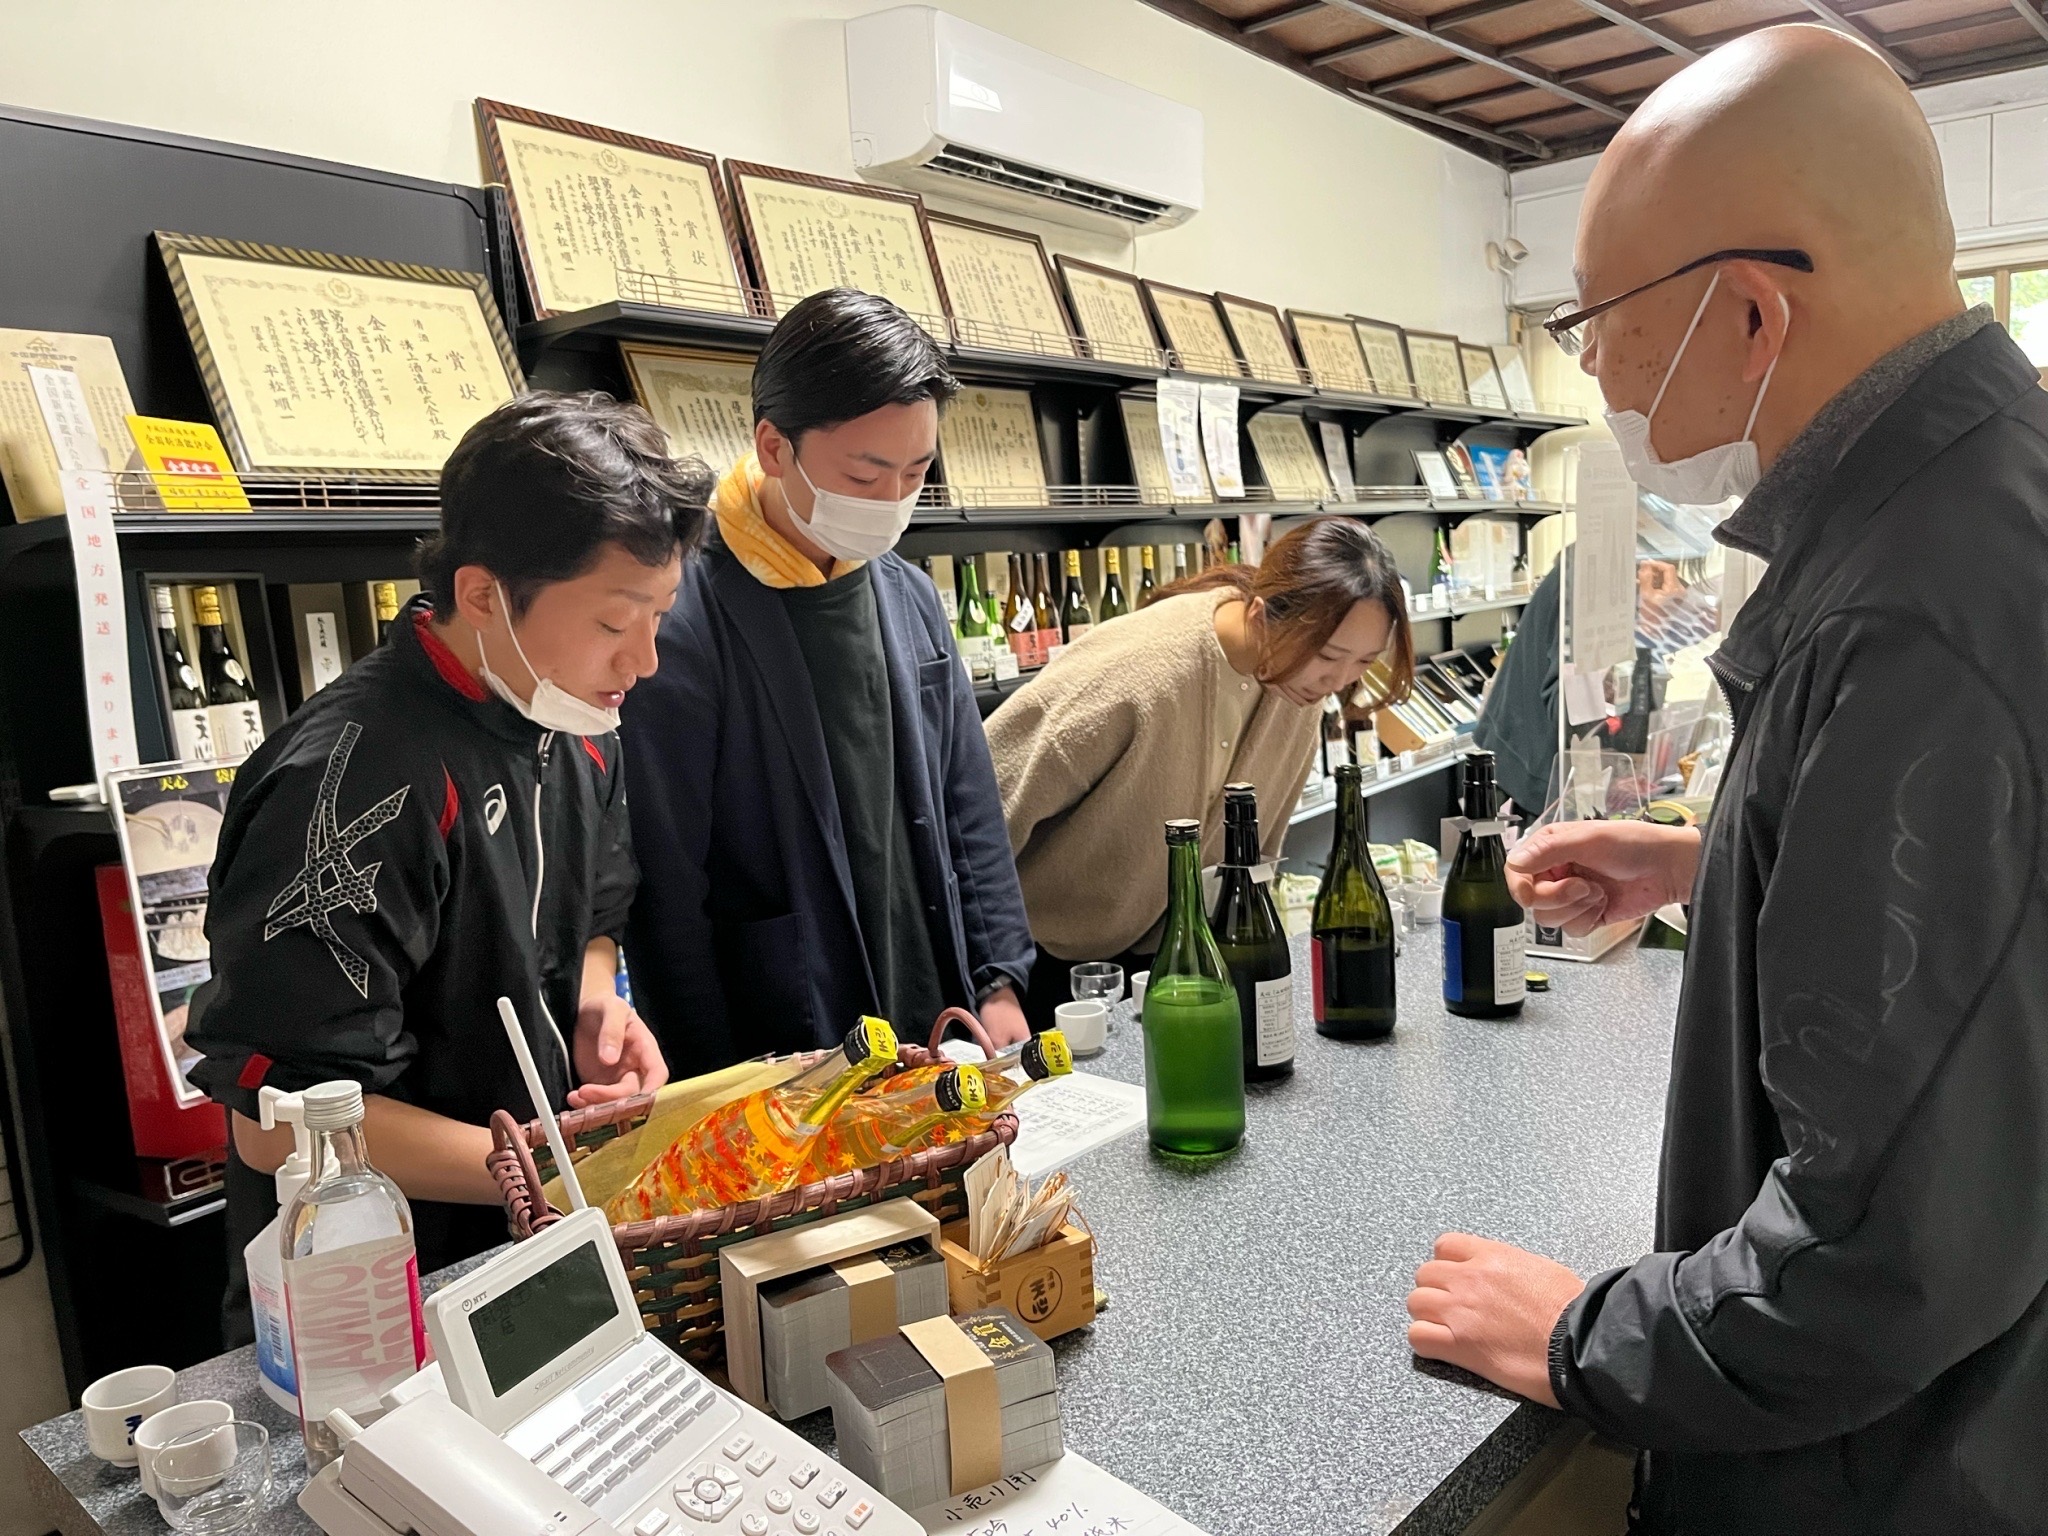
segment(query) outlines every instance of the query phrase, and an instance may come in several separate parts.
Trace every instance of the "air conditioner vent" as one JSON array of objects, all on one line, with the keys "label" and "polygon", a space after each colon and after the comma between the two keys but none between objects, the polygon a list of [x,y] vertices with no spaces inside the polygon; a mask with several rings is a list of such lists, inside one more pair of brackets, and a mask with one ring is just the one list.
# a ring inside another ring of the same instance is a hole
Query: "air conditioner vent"
[{"label": "air conditioner vent", "polygon": [[925,169],[1055,200],[1064,204],[1139,225],[1155,224],[1173,213],[1172,205],[1066,176],[1019,162],[947,143],[923,165]]}]

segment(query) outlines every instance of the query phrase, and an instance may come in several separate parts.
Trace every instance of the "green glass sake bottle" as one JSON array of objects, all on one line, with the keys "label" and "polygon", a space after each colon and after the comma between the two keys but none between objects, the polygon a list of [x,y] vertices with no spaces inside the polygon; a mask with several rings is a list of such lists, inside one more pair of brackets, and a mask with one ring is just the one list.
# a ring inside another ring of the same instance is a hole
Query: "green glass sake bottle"
[{"label": "green glass sake bottle", "polygon": [[1245,1128],[1243,1037],[1237,991],[1202,909],[1201,824],[1192,819],[1166,822],[1169,872],[1169,901],[1162,940],[1145,994],[1143,1020],[1148,1126],[1153,1145],[1170,1152],[1195,1155],[1221,1153],[1238,1145]]}]

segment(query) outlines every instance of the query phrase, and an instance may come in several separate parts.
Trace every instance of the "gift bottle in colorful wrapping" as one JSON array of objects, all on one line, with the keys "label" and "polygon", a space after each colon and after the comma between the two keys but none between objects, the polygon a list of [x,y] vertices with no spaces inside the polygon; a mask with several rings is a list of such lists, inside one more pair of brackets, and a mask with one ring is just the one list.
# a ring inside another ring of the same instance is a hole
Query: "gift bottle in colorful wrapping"
[{"label": "gift bottle in colorful wrapping", "polygon": [[606,1206],[608,1219],[619,1221],[711,1209],[780,1192],[797,1184],[814,1138],[856,1091],[896,1061],[897,1045],[892,1028],[880,1018],[864,1017],[848,1034],[840,1049],[787,1083],[747,1095],[712,1111],[652,1162],[629,1187]]},{"label": "gift bottle in colorful wrapping", "polygon": [[[1033,1083],[1073,1072],[1073,1056],[1062,1032],[1054,1029],[1035,1035],[1004,1053],[977,1065],[988,1082],[990,1119]],[[875,1095],[891,1096],[919,1089],[945,1069],[945,1063],[905,1070],[886,1080],[873,1091]],[[1020,1069],[1025,1077],[1015,1077]]]},{"label": "gift bottle in colorful wrapping", "polygon": [[803,1184],[877,1165],[933,1144],[943,1144],[983,1129],[988,1121],[988,1084],[978,1064],[945,1064],[918,1086],[902,1092],[860,1094],[850,1098],[811,1143],[797,1182]]}]

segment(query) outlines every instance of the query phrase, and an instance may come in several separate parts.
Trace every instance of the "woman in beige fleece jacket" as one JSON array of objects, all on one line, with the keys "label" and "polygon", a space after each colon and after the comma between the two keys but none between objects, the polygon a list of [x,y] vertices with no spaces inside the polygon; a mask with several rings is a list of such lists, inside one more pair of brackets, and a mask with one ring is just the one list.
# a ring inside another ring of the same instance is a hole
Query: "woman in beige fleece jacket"
[{"label": "woman in beige fleece jacket", "polygon": [[1363,523],[1332,517],[1305,524],[1272,544],[1259,566],[1221,566],[1163,589],[1145,609],[1091,631],[991,716],[986,729],[1038,955],[1026,1003],[1034,1028],[1045,1028],[1069,993],[1068,970],[1076,961],[1111,958],[1144,969],[1167,904],[1162,826],[1168,818],[1201,818],[1205,865],[1220,855],[1222,786],[1245,781],[1257,787],[1267,857],[1276,855],[1316,752],[1323,698],[1356,686],[1370,664],[1385,655],[1394,687],[1404,696],[1413,672],[1413,650],[1396,561]]}]

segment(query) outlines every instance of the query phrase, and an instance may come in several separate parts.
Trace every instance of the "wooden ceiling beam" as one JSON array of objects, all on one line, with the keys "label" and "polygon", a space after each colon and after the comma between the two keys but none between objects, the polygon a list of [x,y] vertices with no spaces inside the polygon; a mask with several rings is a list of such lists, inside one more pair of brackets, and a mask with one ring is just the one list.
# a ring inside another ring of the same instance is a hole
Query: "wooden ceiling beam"
[{"label": "wooden ceiling beam", "polygon": [[1306,0],[1244,23],[1241,29],[1245,35],[1256,35],[1318,13],[1323,9],[1323,0]]},{"label": "wooden ceiling beam", "polygon": [[2029,0],[2009,0],[2012,7],[2044,40],[2048,40],[2048,18]]},{"label": "wooden ceiling beam", "polygon": [[[1430,25],[1366,0],[1327,0],[1337,8],[1424,41],[1431,42],[1478,63],[1486,64],[1588,109],[1617,123],[1625,120],[1627,113],[1605,98],[1558,82],[1552,71],[1515,60],[1500,49],[1433,30]],[[1809,5],[1823,0],[1806,0]]]},{"label": "wooden ceiling beam", "polygon": [[2014,18],[2014,11],[2020,0],[2014,0],[2011,6],[1949,18],[1944,20],[1887,32],[1884,36],[1886,42],[1894,46],[1953,34],[1992,24],[2009,24]]},{"label": "wooden ceiling beam", "polygon": [[1806,9],[1829,26],[1870,47],[1909,84],[1919,82],[1921,75],[1919,68],[1886,46],[1884,39],[1874,28],[1852,18],[1838,9],[1828,0],[1800,0]]},{"label": "wooden ceiling beam", "polygon": [[1670,54],[1691,61],[1699,59],[1704,54],[1694,43],[1651,19],[1640,16],[1628,7],[1605,0],[1575,0],[1576,4],[1618,27],[1651,41]]}]

